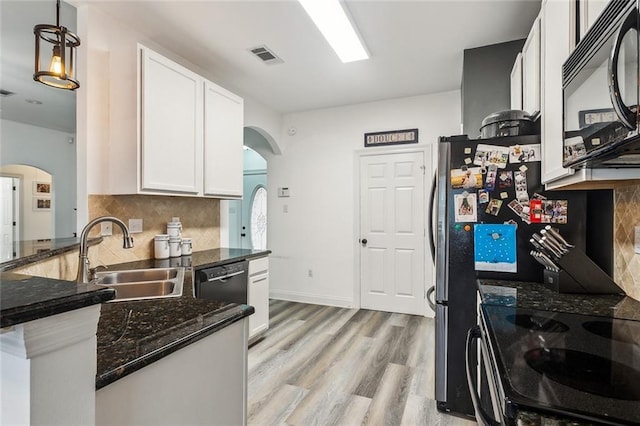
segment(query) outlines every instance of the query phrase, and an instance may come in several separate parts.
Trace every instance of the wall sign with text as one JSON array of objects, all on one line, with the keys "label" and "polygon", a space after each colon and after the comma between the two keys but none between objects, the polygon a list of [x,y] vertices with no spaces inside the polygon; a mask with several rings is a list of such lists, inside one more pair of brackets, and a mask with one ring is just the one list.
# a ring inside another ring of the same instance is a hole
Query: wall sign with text
[{"label": "wall sign with text", "polygon": [[364,133],[364,146],[367,147],[402,144],[407,144],[418,143],[418,129],[407,129],[403,130],[399,130],[368,133]]}]

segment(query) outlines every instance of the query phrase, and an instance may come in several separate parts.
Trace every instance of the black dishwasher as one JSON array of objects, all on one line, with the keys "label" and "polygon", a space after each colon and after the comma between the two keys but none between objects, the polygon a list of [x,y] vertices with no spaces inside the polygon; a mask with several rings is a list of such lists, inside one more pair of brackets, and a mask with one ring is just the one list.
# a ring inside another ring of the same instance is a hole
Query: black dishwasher
[{"label": "black dishwasher", "polygon": [[247,293],[248,260],[223,265],[200,269],[195,270],[194,292],[196,298],[209,299],[241,304],[247,304],[248,298]]}]

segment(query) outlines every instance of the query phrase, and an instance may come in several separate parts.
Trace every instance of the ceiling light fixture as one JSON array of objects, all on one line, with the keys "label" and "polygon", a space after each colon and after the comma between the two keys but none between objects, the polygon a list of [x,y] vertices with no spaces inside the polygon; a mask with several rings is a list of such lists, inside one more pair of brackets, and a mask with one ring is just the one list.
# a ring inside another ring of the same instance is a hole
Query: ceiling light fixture
[{"label": "ceiling light fixture", "polygon": [[[68,31],[66,27],[60,25],[60,0],[56,1],[56,25],[44,24],[36,25],[33,30],[35,37],[35,71],[33,76],[34,80],[53,87],[70,90],[75,90],[80,86],[78,81],[74,79],[75,70],[74,65],[74,54],[75,50],[80,44],[80,39],[74,34]],[[41,63],[40,55],[42,42],[52,43],[51,58],[46,69],[40,67]]]},{"label": "ceiling light fixture", "polygon": [[344,7],[339,0],[299,0],[300,3],[341,60],[344,63],[362,60],[370,58],[354,27],[348,17]]}]

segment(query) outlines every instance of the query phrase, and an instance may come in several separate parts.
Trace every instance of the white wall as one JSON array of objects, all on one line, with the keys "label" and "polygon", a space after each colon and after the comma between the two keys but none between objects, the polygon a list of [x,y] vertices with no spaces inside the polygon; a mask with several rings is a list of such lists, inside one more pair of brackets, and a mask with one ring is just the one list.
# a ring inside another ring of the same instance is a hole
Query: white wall
[{"label": "white wall", "polygon": [[[272,252],[270,263],[270,292],[273,297],[306,302],[329,304],[340,306],[352,306],[354,292],[359,283],[354,283],[354,243],[358,238],[354,231],[355,187],[354,151],[364,149],[364,133],[411,128],[419,128],[419,144],[436,144],[438,136],[459,134],[461,118],[460,90],[449,92],[284,115],[281,138],[286,149],[282,155],[269,155],[267,159],[269,200],[268,247]],[[290,198],[277,198],[277,187],[290,187]],[[290,137],[286,131],[291,127],[296,127],[296,134]],[[313,278],[308,277],[308,269],[313,270]],[[289,213],[284,213],[285,205]]]},{"label": "white wall", "polygon": [[[50,196],[37,195],[33,187],[35,182],[52,183],[52,176],[48,173],[40,169],[31,166],[19,165],[4,165],[0,167],[0,172],[3,174],[21,177],[19,216],[19,238],[23,241],[28,240],[47,239],[52,238],[53,220],[52,210],[33,210],[34,197],[43,198],[53,198]],[[56,208],[54,204],[51,208]]]},{"label": "white wall", "polygon": [[39,228],[31,233],[26,222],[20,239],[31,239],[29,235],[37,235],[33,238],[59,238],[72,237],[75,230],[76,220],[76,152],[75,135],[7,120],[0,120],[1,129],[0,162],[2,166],[16,164],[30,165],[41,169],[53,175],[54,229],[54,235],[51,235],[51,224],[48,234],[43,234],[44,230]]}]

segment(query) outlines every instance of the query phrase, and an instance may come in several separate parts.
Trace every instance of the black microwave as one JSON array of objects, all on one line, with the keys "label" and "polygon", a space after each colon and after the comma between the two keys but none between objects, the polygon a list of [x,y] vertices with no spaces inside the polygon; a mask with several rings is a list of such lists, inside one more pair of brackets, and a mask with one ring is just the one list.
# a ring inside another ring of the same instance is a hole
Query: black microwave
[{"label": "black microwave", "polygon": [[563,166],[573,168],[613,168],[640,167],[639,72],[639,39],[640,17],[638,0],[611,0],[565,62],[562,69],[563,95]]}]

